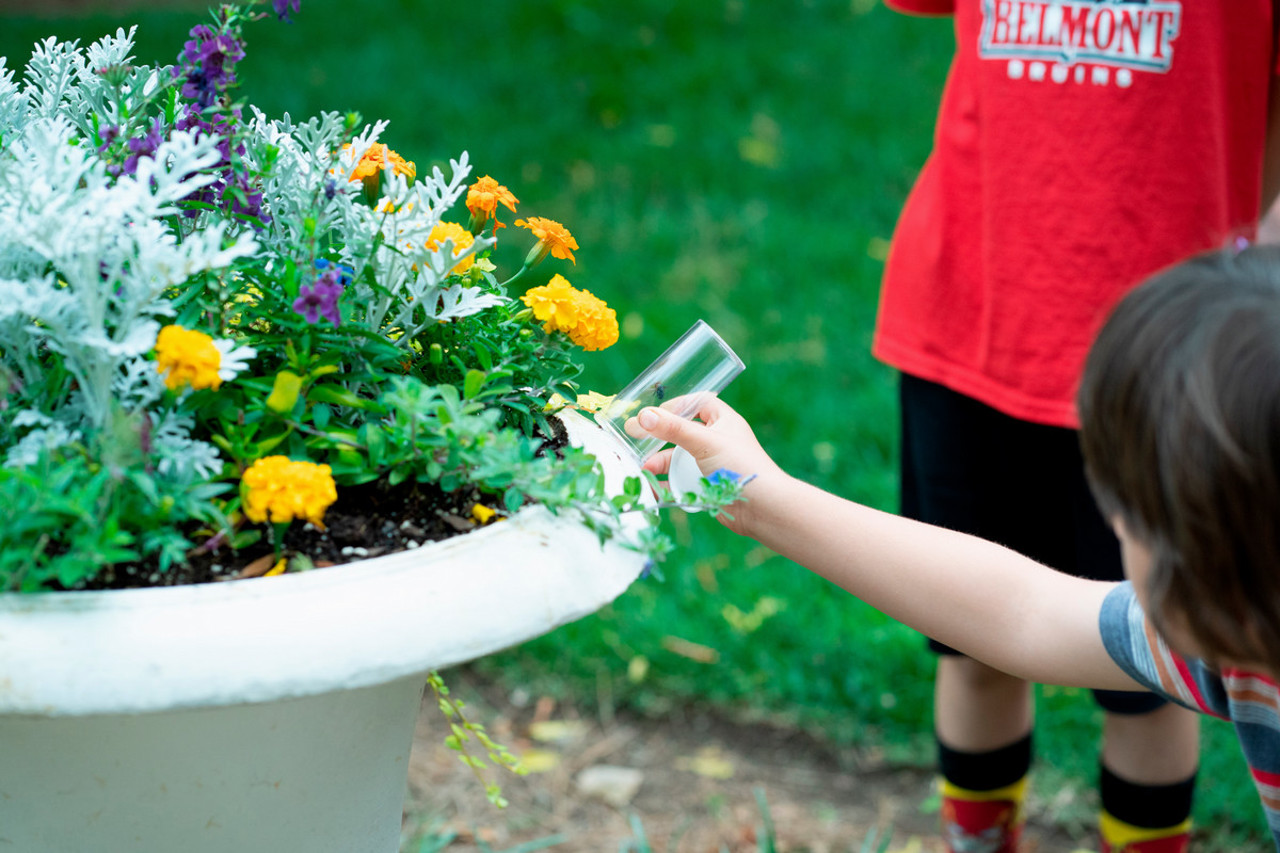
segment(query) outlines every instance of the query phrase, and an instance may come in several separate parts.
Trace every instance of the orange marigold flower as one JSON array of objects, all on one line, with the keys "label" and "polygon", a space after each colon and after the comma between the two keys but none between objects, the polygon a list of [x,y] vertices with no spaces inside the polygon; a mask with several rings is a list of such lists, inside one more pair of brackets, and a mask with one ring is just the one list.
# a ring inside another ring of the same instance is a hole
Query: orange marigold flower
[{"label": "orange marigold flower", "polygon": [[577,242],[563,225],[552,220],[540,217],[531,217],[526,220],[522,219],[514,221],[516,226],[528,228],[538,239],[539,243],[530,254],[534,256],[529,264],[531,266],[539,262],[549,253],[560,259],[567,259],[576,264],[572,251],[579,248]]},{"label": "orange marigold flower", "polygon": [[251,521],[281,523],[303,518],[321,528],[324,513],[338,498],[330,466],[303,461],[295,461],[281,455],[259,458],[242,475],[244,490],[244,513]]},{"label": "orange marigold flower", "polygon": [[[430,235],[425,245],[427,249],[438,252],[442,248],[444,241],[452,241],[454,258],[463,253],[473,245],[474,239],[472,233],[457,223],[441,222],[434,226]],[[475,259],[474,255],[469,255],[452,268],[451,274],[464,275],[471,267]]]},{"label": "orange marigold flower", "polygon": [[[382,143],[375,142],[366,150],[350,176],[350,180],[355,181],[373,177],[386,168],[411,179],[416,177],[416,164],[412,161],[408,161]],[[342,149],[348,152],[352,146],[345,143]]]},{"label": "orange marigold flower", "polygon": [[480,178],[469,188],[465,204],[471,215],[471,230],[476,233],[483,231],[490,221],[494,222],[495,229],[507,227],[496,219],[498,205],[503,204],[514,214],[518,201],[508,188],[500,184],[489,175]]}]

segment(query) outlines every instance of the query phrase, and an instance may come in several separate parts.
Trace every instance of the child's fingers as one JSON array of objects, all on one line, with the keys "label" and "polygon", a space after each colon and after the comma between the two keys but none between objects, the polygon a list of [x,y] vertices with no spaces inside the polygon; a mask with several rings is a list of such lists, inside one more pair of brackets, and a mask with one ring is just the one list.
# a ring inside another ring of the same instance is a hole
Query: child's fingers
[{"label": "child's fingers", "polygon": [[[670,412],[654,407],[647,407],[640,412],[637,418],[639,426],[651,435],[664,441],[679,445],[696,458],[701,458],[713,453],[712,438],[706,426],[680,417]],[[669,453],[663,463],[669,466]]]},{"label": "child's fingers", "polygon": [[693,416],[708,426],[715,424],[725,414],[732,413],[736,415],[730,407],[714,394],[704,393],[699,396],[698,409]]}]

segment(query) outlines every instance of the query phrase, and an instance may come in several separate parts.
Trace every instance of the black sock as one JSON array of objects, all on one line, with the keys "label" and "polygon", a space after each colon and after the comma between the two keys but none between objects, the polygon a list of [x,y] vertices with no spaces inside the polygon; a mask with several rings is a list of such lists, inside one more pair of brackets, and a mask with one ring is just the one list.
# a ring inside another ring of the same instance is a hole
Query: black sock
[{"label": "black sock", "polygon": [[1116,775],[1104,765],[1100,765],[1100,779],[1099,786],[1103,809],[1112,816],[1132,826],[1153,829],[1172,827],[1182,823],[1190,816],[1196,776],[1194,772],[1187,780],[1171,784],[1145,785],[1129,782]]},{"label": "black sock", "polygon": [[1026,776],[1030,768],[1032,757],[1032,737],[1029,732],[1025,737],[1007,746],[984,752],[967,752],[953,749],[938,741],[938,756],[940,772],[946,780],[957,787],[972,791],[991,791],[1013,784]]}]

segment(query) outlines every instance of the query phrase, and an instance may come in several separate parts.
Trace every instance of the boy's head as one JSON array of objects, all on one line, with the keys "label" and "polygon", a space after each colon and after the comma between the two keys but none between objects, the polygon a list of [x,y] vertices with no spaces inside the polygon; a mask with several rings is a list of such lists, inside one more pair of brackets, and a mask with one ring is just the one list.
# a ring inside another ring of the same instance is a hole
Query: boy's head
[{"label": "boy's head", "polygon": [[1159,626],[1173,621],[1190,633],[1200,653],[1214,659],[1258,662],[1280,673],[1280,247],[1253,247],[1237,253],[1207,253],[1160,273],[1127,295],[1108,319],[1089,353],[1079,394],[1082,451],[1099,506],[1106,518],[1119,518],[1128,534],[1149,549],[1153,559],[1143,596],[1151,619]]}]

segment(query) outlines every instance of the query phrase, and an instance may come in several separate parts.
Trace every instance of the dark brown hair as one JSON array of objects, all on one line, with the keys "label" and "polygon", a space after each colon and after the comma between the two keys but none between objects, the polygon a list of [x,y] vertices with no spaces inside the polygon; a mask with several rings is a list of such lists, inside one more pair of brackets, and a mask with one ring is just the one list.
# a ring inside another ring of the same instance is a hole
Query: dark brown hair
[{"label": "dark brown hair", "polygon": [[1155,624],[1176,613],[1208,657],[1263,662],[1280,672],[1280,247],[1252,247],[1239,252],[1215,252],[1197,256],[1157,275],[1127,295],[1111,314],[1089,353],[1078,398],[1082,449],[1099,507],[1107,517],[1118,515],[1131,533],[1154,552],[1149,587],[1150,615]]}]

